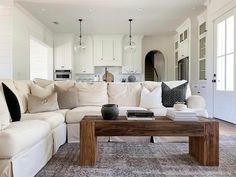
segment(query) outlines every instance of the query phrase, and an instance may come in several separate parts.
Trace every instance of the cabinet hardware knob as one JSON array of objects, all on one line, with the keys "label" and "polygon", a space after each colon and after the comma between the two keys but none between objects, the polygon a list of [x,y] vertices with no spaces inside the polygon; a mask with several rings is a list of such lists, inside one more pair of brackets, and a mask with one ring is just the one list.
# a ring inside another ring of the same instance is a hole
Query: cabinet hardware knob
[{"label": "cabinet hardware knob", "polygon": [[103,58],[100,59],[103,60]]},{"label": "cabinet hardware knob", "polygon": [[115,58],[112,59],[115,60]]},{"label": "cabinet hardware knob", "polygon": [[87,71],[82,71],[85,72]]},{"label": "cabinet hardware knob", "polygon": [[61,66],[61,68],[64,68],[64,66]]}]

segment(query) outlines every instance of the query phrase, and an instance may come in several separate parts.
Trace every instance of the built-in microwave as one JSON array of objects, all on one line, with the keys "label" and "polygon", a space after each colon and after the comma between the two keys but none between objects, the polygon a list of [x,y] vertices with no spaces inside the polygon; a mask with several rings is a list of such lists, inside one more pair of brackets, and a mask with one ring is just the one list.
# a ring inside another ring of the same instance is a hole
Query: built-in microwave
[{"label": "built-in microwave", "polygon": [[65,80],[72,79],[72,71],[70,70],[55,70],[54,75],[54,80],[60,81],[61,80]]}]

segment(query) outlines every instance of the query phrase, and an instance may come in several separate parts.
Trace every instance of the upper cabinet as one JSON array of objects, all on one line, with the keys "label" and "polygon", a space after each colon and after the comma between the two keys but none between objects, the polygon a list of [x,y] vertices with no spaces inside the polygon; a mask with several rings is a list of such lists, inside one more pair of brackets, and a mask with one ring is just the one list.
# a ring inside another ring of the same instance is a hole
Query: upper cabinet
[{"label": "upper cabinet", "polygon": [[[130,74],[135,73],[137,74],[142,73],[142,45],[143,35],[134,35],[133,37],[132,35],[132,40],[136,45],[136,51],[131,53],[123,50],[123,58],[122,65],[123,63],[122,69],[122,73],[125,74]],[[129,39],[128,36],[126,36],[123,41],[123,46],[128,43]]]},{"label": "upper cabinet", "polygon": [[177,29],[178,35],[178,60],[181,60],[182,59],[190,56],[190,35],[191,23],[190,19],[188,19]]},{"label": "upper cabinet", "polygon": [[122,66],[122,45],[123,35],[97,35],[93,36],[93,40],[94,46],[93,44],[94,53],[93,51],[94,56],[93,61],[94,59],[94,66]]},{"label": "upper cabinet", "polygon": [[74,34],[67,34],[59,33],[54,35],[54,69],[57,70],[72,70],[73,56]]},{"label": "upper cabinet", "polygon": [[75,73],[80,74],[94,74],[93,56],[93,41],[91,36],[83,36],[83,42],[87,45],[86,49],[85,49],[82,51],[75,52],[75,58],[74,65]]},{"label": "upper cabinet", "polygon": [[198,61],[199,69],[198,67],[199,80],[206,80],[206,43],[207,31],[206,20],[207,16],[206,12],[204,12],[199,16],[198,17],[198,21],[199,25],[198,30],[198,45],[199,43],[198,52]]}]

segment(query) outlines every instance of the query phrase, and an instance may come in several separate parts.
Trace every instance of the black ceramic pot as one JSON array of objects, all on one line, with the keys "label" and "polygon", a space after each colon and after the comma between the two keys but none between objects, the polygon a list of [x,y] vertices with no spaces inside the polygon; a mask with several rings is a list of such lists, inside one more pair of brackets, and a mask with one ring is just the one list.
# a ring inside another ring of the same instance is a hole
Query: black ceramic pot
[{"label": "black ceramic pot", "polygon": [[101,110],[102,116],[104,120],[114,120],[118,118],[119,112],[118,105],[114,104],[107,104],[103,105]]}]

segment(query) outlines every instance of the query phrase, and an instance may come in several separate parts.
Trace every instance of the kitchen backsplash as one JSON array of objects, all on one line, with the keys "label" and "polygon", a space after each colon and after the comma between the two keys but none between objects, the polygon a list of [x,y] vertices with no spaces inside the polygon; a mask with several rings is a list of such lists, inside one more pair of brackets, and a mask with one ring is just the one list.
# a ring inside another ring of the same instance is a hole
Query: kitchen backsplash
[{"label": "kitchen backsplash", "polygon": [[[74,76],[75,80],[80,81],[94,81],[96,80],[95,77],[100,78],[102,81],[102,78],[105,73],[105,68],[107,68],[109,72],[113,74],[114,76],[114,81],[116,82],[120,82],[123,80],[121,79],[126,79],[127,82],[127,79],[130,74],[122,74],[121,69],[121,67],[95,67],[95,74],[75,74]],[[137,81],[144,81],[143,74],[135,74],[135,73],[131,75],[134,75],[136,77]]]}]

